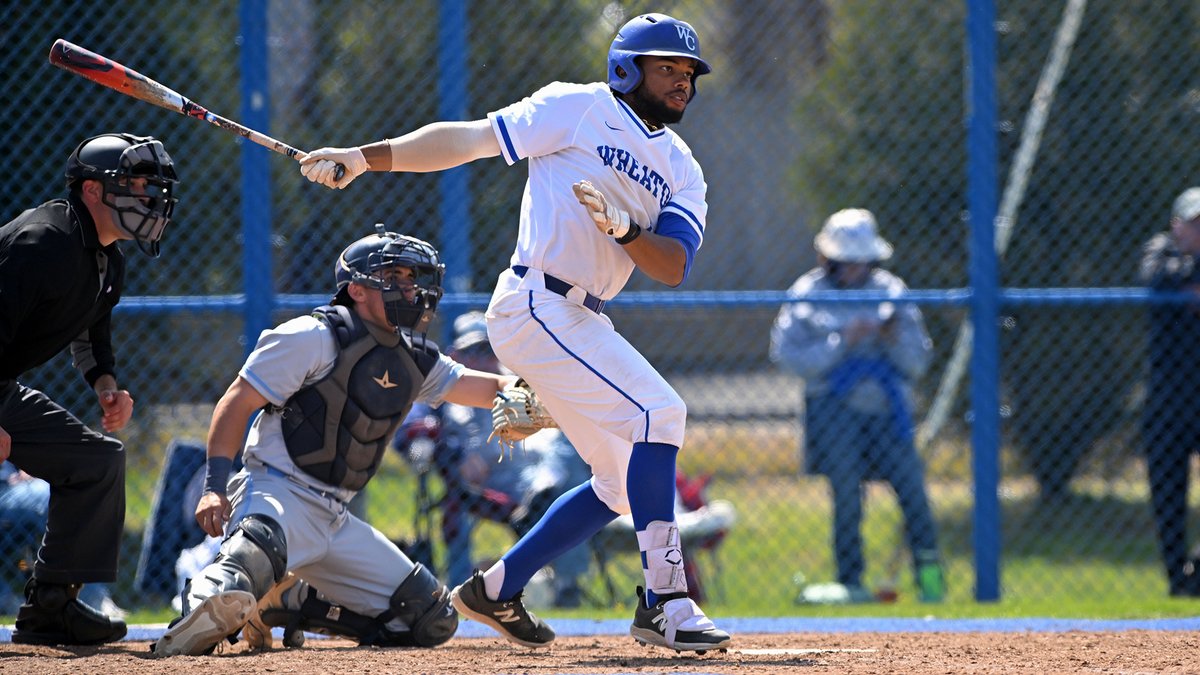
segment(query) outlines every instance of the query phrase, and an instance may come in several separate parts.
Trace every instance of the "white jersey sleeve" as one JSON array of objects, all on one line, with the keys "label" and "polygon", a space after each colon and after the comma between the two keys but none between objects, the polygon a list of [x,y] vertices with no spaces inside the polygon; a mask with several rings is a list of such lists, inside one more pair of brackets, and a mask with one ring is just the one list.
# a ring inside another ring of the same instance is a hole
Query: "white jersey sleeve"
[{"label": "white jersey sleeve", "polygon": [[416,400],[436,408],[442,404],[446,395],[462,377],[465,367],[444,354],[439,354],[438,360],[425,378]]},{"label": "white jersey sleeve", "polygon": [[572,144],[588,109],[599,103],[590,87],[554,81],[528,97],[488,116],[500,142],[502,155],[509,165],[530,157],[548,155],[566,148]]}]

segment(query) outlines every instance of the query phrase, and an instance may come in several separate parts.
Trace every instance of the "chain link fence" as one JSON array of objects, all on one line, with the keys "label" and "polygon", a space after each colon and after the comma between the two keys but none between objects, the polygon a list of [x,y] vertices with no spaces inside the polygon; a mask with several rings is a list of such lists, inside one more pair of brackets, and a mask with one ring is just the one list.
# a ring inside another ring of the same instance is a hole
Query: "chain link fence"
[{"label": "chain link fence", "polygon": [[[967,3],[800,0],[604,2],[217,0],[200,4],[157,0],[121,5],[49,0],[10,7],[0,28],[8,59],[0,78],[0,144],[10,157],[2,220],[63,193],[64,160],[82,138],[114,130],[157,136],[174,157],[182,181],[176,218],[155,261],[129,248],[128,291],[113,323],[120,381],[136,398],[135,421],[119,435],[128,450],[128,511],[118,603],[152,607],[166,603],[176,580],[136,574],[171,441],[202,443],[213,405],[233,378],[258,331],[326,300],[336,253],[379,223],[433,242],[449,261],[447,303],[432,336],[444,344],[452,315],[482,306],[513,248],[525,170],[491,159],[439,174],[368,174],[344,191],[329,191],[301,179],[294,163],[206,125],[117,94],[48,65],[44,54],[61,37],[118,61],[233,120],[266,120],[264,132],[298,148],[359,144],[401,134],[438,119],[477,119],[553,80],[588,82],[604,77],[606,48],[618,26],[639,12],[664,11],[694,24],[713,69],[678,129],[705,169],[710,209],[705,243],[683,288],[669,292],[639,274],[608,312],[617,326],[678,388],[690,406],[689,434],[679,462],[690,476],[711,475],[707,496],[731,501],[740,518],[700,565],[715,612],[794,614],[799,588],[779,588],[800,573],[810,582],[836,580],[832,503],[828,481],[804,471],[804,382],[768,358],[769,334],[789,286],[817,263],[812,239],[828,215],[845,207],[869,208],[896,252],[885,266],[915,291],[933,347],[932,366],[916,384],[912,411],[950,600],[970,600],[975,593],[975,493],[969,372],[958,370],[969,350],[968,175],[971,65],[967,56]],[[1137,272],[1143,242],[1168,227],[1173,197],[1198,180],[1193,147],[1200,108],[1200,8],[1193,3],[1010,0],[996,11],[999,172],[997,232],[1001,293],[999,379],[982,383],[1001,400],[999,451],[1003,597],[1021,600],[1086,595],[1110,603],[1168,592],[1149,494],[1141,425],[1146,398],[1146,301]],[[874,590],[898,582],[902,601],[913,597],[903,515],[887,485],[873,481],[864,493],[865,586]],[[398,454],[367,491],[366,517],[397,541],[414,538],[414,479]],[[63,354],[24,378],[95,425],[100,412]],[[483,527],[476,533],[478,555],[497,557],[513,539],[505,529]],[[611,559],[599,575],[630,591],[641,575]],[[14,568],[24,552],[5,551],[2,565]],[[828,296],[811,301],[818,309],[846,302]]]}]

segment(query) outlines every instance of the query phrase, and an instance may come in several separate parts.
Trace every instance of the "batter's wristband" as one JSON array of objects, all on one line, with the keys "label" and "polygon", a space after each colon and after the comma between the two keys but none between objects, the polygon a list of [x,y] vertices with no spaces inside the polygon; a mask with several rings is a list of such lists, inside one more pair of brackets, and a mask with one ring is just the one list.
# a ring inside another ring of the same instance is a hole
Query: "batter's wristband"
[{"label": "batter's wristband", "polygon": [[204,492],[212,492],[224,496],[227,492],[227,486],[228,480],[233,464],[233,459],[224,457],[209,457],[206,461],[206,472],[204,488]]},{"label": "batter's wristband", "polygon": [[621,237],[614,240],[621,245],[625,245],[631,242],[641,234],[642,228],[636,223],[631,221],[629,227],[629,231]]}]

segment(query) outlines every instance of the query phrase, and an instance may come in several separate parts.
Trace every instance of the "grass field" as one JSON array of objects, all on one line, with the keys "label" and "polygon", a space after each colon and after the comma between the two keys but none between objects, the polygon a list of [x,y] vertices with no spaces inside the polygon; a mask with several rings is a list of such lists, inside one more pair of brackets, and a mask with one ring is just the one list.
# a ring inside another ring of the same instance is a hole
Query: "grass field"
[{"label": "grass field", "polygon": [[[1071,498],[1054,505],[1040,504],[1030,480],[1006,469],[1001,495],[1003,525],[1002,600],[985,603],[975,602],[972,548],[972,497],[969,482],[962,478],[963,455],[952,447],[939,449],[930,462],[930,492],[941,534],[948,585],[947,601],[937,604],[917,603],[906,563],[895,555],[900,534],[900,515],[889,489],[874,485],[869,492],[864,526],[868,585],[877,588],[897,572],[899,599],[895,603],[824,606],[796,604],[798,574],[811,583],[833,580],[829,502],[823,479],[798,475],[794,436],[786,430],[725,425],[698,429],[680,464],[687,472],[715,474],[708,497],[732,501],[740,517],[716,555],[695,551],[710,598],[705,607],[714,616],[913,617],[965,618],[976,617],[1136,618],[1182,617],[1200,615],[1200,600],[1168,598],[1152,529],[1143,478],[1134,471],[1077,480]],[[132,622],[167,621],[173,614],[159,602],[143,604],[130,586],[159,468],[153,458],[132,456],[128,482],[127,532],[121,579],[116,586],[116,600],[133,611]],[[368,518],[394,540],[413,536],[415,479],[404,463],[392,455],[367,491]],[[546,616],[620,618],[629,615],[634,586],[642,583],[640,570],[633,552],[612,554],[607,579],[594,571],[585,582],[591,602],[578,610],[541,610]],[[496,524],[483,523],[475,531],[476,559],[497,558],[513,541],[511,533]],[[609,602],[608,582],[615,588],[615,601]]]}]

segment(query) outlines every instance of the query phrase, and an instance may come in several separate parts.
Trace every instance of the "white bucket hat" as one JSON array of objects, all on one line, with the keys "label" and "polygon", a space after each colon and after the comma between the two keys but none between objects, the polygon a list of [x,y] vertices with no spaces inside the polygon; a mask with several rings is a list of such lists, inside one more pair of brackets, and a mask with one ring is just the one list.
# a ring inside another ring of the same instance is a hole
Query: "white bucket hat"
[{"label": "white bucket hat", "polygon": [[832,214],[826,221],[815,239],[815,247],[818,252],[830,260],[844,262],[865,263],[881,261],[891,257],[893,250],[892,245],[878,235],[876,220],[872,213],[865,209],[845,209]]},{"label": "white bucket hat", "polygon": [[1200,187],[1194,187],[1186,190],[1177,197],[1173,205],[1172,216],[1185,221],[1191,221],[1200,216]]},{"label": "white bucket hat", "polygon": [[454,352],[464,350],[476,345],[488,342],[485,316],[482,312],[472,311],[458,316],[455,320],[453,326],[454,339],[451,348]]}]

